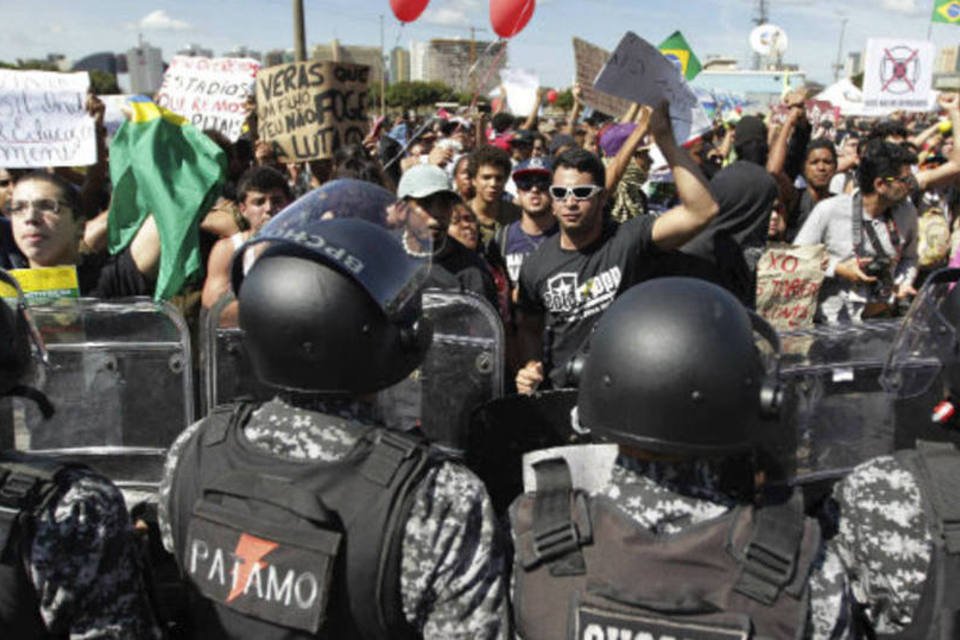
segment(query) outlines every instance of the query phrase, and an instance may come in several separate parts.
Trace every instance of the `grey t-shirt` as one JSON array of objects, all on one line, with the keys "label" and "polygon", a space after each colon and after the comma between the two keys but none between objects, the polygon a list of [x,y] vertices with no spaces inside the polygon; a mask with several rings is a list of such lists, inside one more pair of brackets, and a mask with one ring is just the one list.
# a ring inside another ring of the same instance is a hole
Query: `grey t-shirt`
[{"label": "grey t-shirt", "polygon": [[862,311],[867,302],[879,300],[872,286],[851,283],[834,275],[838,264],[857,255],[861,257],[875,257],[878,253],[867,237],[866,225],[872,226],[884,252],[895,262],[894,283],[912,282],[916,276],[918,219],[916,209],[908,199],[891,209],[890,216],[899,238],[899,246],[894,246],[885,216],[874,218],[862,214],[862,240],[858,251],[855,247],[852,228],[855,193],[835,196],[822,201],[815,206],[793,242],[798,245],[825,244],[829,257],[825,280],[821,289],[818,317],[828,323],[859,322]]}]

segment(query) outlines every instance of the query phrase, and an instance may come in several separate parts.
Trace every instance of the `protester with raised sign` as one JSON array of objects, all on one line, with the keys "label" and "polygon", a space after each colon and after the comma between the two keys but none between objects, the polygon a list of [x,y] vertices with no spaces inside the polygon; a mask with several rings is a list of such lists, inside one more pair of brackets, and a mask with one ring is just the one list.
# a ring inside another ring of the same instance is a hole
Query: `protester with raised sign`
[{"label": "protester with raised sign", "polygon": [[604,168],[599,158],[583,150],[570,151],[555,159],[550,191],[561,232],[544,242],[538,251],[526,258],[521,269],[518,302],[518,324],[526,365],[516,374],[517,389],[522,393],[532,393],[548,376],[555,387],[567,385],[566,367],[588,336],[601,313],[619,293],[649,276],[662,251],[676,249],[702,231],[717,214],[718,207],[694,161],[674,137],[665,101],[653,113],[649,124],[654,139],[672,170],[681,201],[680,205],[658,217],[639,216],[619,226],[604,218],[603,211],[607,196]]}]

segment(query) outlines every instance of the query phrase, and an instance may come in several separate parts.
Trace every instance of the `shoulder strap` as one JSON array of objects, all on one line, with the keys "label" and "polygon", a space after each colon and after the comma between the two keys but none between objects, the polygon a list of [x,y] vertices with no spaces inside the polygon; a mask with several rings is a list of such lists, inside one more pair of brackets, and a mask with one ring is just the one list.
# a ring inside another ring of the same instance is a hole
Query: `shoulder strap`
[{"label": "shoulder strap", "polygon": [[786,586],[794,579],[797,569],[799,552],[803,541],[805,519],[802,503],[802,496],[795,491],[790,500],[784,503],[753,510],[754,524],[751,537],[740,560],[741,571],[733,590],[766,605],[772,605]]},{"label": "shoulder strap", "polygon": [[227,434],[231,427],[244,424],[254,408],[254,404],[245,401],[216,406],[207,417],[202,436],[202,442],[204,446],[214,446],[223,442],[226,438]]},{"label": "shoulder strap", "polygon": [[[550,574],[556,576],[583,575],[587,570],[580,547],[590,541],[592,534],[585,496],[573,490],[570,471],[564,458],[549,458],[533,464],[537,487],[533,506],[532,537],[532,557],[523,559],[524,568],[528,569],[538,564],[546,562],[550,563]],[[579,518],[575,520],[572,513],[575,508],[579,511]],[[577,521],[585,524],[585,530],[577,526]]]},{"label": "shoulder strap", "polygon": [[922,480],[923,490],[932,511],[928,516],[934,538],[939,538],[948,554],[960,554],[960,452],[950,443],[939,443],[918,441],[915,461]]},{"label": "shoulder strap", "polygon": [[64,468],[71,465],[48,459],[0,460],[0,552],[5,550],[13,529],[21,514],[45,506],[52,496],[56,487],[54,480],[57,474]]}]

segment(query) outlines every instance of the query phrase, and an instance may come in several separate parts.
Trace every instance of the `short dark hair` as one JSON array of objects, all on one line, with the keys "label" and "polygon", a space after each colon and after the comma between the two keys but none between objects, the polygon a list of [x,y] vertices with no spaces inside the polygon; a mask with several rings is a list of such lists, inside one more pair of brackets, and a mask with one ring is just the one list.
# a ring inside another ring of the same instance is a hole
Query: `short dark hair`
[{"label": "short dark hair", "polygon": [[17,185],[28,181],[36,181],[46,183],[58,189],[61,193],[62,200],[70,207],[76,219],[84,220],[88,217],[87,212],[83,211],[79,190],[75,185],[59,175],[40,170],[28,172],[15,181]]},{"label": "short dark hair", "polygon": [[509,178],[512,167],[509,154],[505,151],[497,147],[490,145],[481,145],[469,154],[468,173],[471,179],[475,178],[481,166],[487,165],[501,169],[505,177]]},{"label": "short dark hair", "polygon": [[511,114],[504,112],[497,112],[491,119],[491,125],[496,133],[502,133],[514,125],[514,118]]},{"label": "short dark hair", "polygon": [[857,171],[858,183],[862,192],[866,194],[873,193],[875,189],[873,184],[876,178],[890,178],[897,177],[902,170],[902,167],[911,165],[916,162],[916,156],[900,145],[888,142],[882,139],[874,139],[867,142],[863,147]]},{"label": "short dark hair", "polygon": [[836,146],[829,140],[824,138],[820,138],[810,142],[806,149],[804,156],[804,160],[806,161],[813,151],[820,149],[828,149],[835,164],[837,160]]},{"label": "short dark hair", "polygon": [[883,140],[890,136],[895,136],[905,138],[909,136],[906,128],[902,123],[891,120],[885,120],[874,125],[870,130],[867,136],[869,140],[879,139]]},{"label": "short dark hair", "polygon": [[597,155],[584,149],[578,147],[565,151],[555,158],[553,164],[553,175],[559,168],[567,168],[574,169],[581,172],[591,174],[594,184],[601,187],[605,187],[605,169],[603,163]]},{"label": "short dark hair", "polygon": [[292,191],[285,176],[276,169],[268,166],[259,166],[248,169],[240,178],[237,191],[238,202],[243,203],[249,191],[255,191],[266,193],[274,189],[281,189],[289,201],[293,199]]}]

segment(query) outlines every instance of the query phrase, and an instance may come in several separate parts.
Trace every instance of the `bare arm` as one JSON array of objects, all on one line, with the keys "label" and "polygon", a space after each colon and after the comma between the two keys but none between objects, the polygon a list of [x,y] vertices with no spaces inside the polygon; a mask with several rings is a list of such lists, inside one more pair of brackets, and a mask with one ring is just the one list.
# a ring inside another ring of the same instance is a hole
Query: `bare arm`
[{"label": "bare arm", "polygon": [[666,250],[678,248],[702,231],[717,214],[718,206],[709,190],[707,182],[690,155],[677,144],[673,134],[668,111],[668,106],[666,102],[660,104],[651,117],[650,125],[655,141],[672,169],[677,191],[681,204],[668,211],[655,220],[652,231],[652,238],[659,248]]},{"label": "bare arm", "polygon": [[519,393],[528,395],[534,392],[544,379],[545,373],[542,362],[542,354],[544,323],[543,315],[527,313],[516,309],[518,361],[525,364],[517,371],[515,382]]},{"label": "bare arm", "polygon": [[768,172],[775,175],[783,173],[785,165],[790,138],[794,131],[797,123],[803,115],[802,107],[792,106],[785,122],[781,125],[771,146],[766,166]]},{"label": "bare arm", "polygon": [[939,130],[939,121],[915,136],[909,138],[909,142],[920,148],[931,138],[937,134]]},{"label": "bare arm", "polygon": [[[202,291],[201,303],[204,308],[211,308],[223,294],[230,290],[231,285],[230,270],[234,253],[233,242],[228,238],[223,238],[215,244],[208,259],[207,272]],[[219,321],[226,321],[230,324],[235,325],[237,317],[237,306],[235,302],[225,308]]]},{"label": "bare arm", "polygon": [[106,129],[104,125],[105,104],[93,94],[89,93],[87,99],[86,108],[89,114],[94,118],[97,154],[95,163],[87,169],[85,179],[80,194],[81,203],[86,215],[90,215],[99,210],[99,197],[107,180],[108,168],[106,137]]},{"label": "bare arm", "polygon": [[[641,144],[649,129],[650,108],[644,107],[642,111],[642,116],[636,127],[621,147],[619,151],[607,167],[606,172],[606,182],[605,187],[608,193],[613,192],[633,158],[637,148]],[[639,108],[639,104],[634,106]]]},{"label": "bare arm", "polygon": [[581,103],[582,90],[579,84],[575,83],[572,88],[572,95],[574,101],[563,132],[569,135],[573,135],[578,120],[582,111],[582,101]]},{"label": "bare arm", "polygon": [[161,250],[159,233],[153,214],[147,216],[130,245],[130,249],[133,260],[138,270],[146,277],[151,280],[155,280],[158,273]]},{"label": "bare arm", "polygon": [[933,187],[944,186],[960,178],[960,93],[941,94],[939,102],[946,110],[952,125],[954,147],[950,156],[944,164],[934,169],[920,171],[917,175],[917,182],[921,190]]},{"label": "bare arm", "polygon": [[108,211],[104,211],[93,218],[87,221],[84,227],[83,243],[89,251],[96,253],[102,252],[107,249],[108,233]]}]

